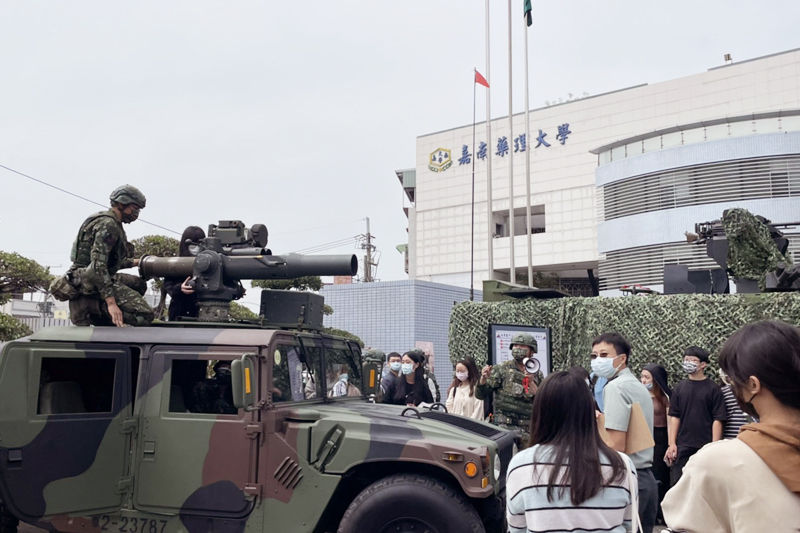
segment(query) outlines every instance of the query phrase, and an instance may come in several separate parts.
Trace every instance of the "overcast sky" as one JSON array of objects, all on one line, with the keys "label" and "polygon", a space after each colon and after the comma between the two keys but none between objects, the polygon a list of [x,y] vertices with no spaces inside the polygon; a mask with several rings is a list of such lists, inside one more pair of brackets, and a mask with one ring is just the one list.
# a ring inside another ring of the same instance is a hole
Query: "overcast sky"
[{"label": "overcast sky", "polygon": [[[58,1],[0,1],[0,164],[106,205],[109,192],[125,182],[138,186],[149,198],[141,218],[180,233],[188,225],[206,226],[223,218],[268,225],[273,253],[296,251],[364,234],[367,216],[381,254],[378,279],[405,279],[402,257],[394,248],[407,240],[402,191],[393,171],[414,166],[416,136],[470,123],[472,116],[472,70],[475,66],[490,79],[494,117],[507,114],[507,2],[492,0],[492,69],[485,73],[484,1],[442,0],[299,2]],[[649,2],[630,0],[534,2],[534,25],[530,30],[531,107],[572,94],[597,94],[643,83],[653,83],[698,73],[721,64],[727,52],[739,61],[799,47],[800,2],[796,0],[756,2],[742,0]],[[83,219],[100,208],[0,168],[0,249],[31,257],[60,273],[68,268],[70,246]],[[523,111],[522,0],[514,0],[515,112]],[[164,231],[139,222],[126,227],[130,239]],[[350,243],[325,253],[361,253]],[[478,121],[484,120],[483,97],[478,100]]]}]

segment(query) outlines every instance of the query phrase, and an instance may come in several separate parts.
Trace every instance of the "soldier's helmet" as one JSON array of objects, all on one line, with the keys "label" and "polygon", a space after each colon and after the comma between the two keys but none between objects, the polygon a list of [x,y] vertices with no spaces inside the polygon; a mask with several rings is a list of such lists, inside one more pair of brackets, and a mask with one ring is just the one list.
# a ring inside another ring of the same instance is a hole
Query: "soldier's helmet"
[{"label": "soldier's helmet", "polygon": [[377,362],[384,363],[386,360],[386,356],[384,352],[378,349],[371,349],[366,352],[364,356],[364,360],[368,362]]},{"label": "soldier's helmet", "polygon": [[133,204],[141,208],[146,208],[146,196],[137,188],[127,184],[117,188],[111,193],[110,198],[111,202],[116,202],[123,205]]},{"label": "soldier's helmet", "polygon": [[534,353],[538,353],[538,346],[537,342],[534,337],[530,334],[526,333],[519,333],[512,338],[511,342],[511,346],[518,345],[522,345],[530,347]]}]

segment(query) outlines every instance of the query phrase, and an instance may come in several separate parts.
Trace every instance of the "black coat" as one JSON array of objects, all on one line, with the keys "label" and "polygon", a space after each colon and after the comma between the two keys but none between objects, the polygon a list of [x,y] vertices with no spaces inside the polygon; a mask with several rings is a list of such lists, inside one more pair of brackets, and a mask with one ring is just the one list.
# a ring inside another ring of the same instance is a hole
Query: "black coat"
[{"label": "black coat", "polygon": [[164,288],[171,298],[168,314],[169,321],[175,321],[180,317],[198,317],[197,297],[196,293],[190,295],[184,294],[181,290],[181,286],[186,278],[164,278]]},{"label": "black coat", "polygon": [[389,403],[397,405],[403,405],[412,404],[418,407],[420,403],[433,403],[433,398],[430,389],[424,380],[419,380],[413,385],[408,384],[404,375],[399,375],[384,392],[384,403]]}]

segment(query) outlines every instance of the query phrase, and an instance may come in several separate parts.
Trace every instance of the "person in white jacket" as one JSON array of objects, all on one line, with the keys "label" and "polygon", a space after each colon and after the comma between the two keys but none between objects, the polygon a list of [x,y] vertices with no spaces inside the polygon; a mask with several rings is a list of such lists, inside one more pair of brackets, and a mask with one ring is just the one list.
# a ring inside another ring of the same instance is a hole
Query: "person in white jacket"
[{"label": "person in white jacket", "polygon": [[736,439],[717,441],[705,446],[688,461],[681,479],[666,495],[662,504],[665,521],[672,530],[693,533],[786,533],[800,531],[800,330],[783,322],[765,321],[746,325],[731,336],[721,350],[718,362],[741,410],[760,422],[742,426]]},{"label": "person in white jacket", "polygon": [[483,400],[478,400],[475,396],[475,387],[479,380],[480,376],[477,366],[472,357],[467,357],[457,362],[455,368],[455,378],[449,388],[445,405],[447,409],[448,413],[455,414],[479,420],[483,420],[484,416],[484,404]]}]

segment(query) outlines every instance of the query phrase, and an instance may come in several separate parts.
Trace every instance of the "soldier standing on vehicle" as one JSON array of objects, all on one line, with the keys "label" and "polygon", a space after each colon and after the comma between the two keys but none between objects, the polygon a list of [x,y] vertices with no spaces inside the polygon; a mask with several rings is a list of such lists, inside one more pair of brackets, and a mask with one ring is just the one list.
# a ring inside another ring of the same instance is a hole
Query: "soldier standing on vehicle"
[{"label": "soldier standing on vehicle", "polygon": [[511,342],[512,360],[506,361],[493,367],[488,365],[483,368],[481,378],[475,390],[475,397],[483,401],[490,393],[494,393],[493,403],[494,407],[493,423],[506,429],[520,431],[524,441],[528,441],[533,399],[543,378],[540,370],[533,375],[526,372],[523,362],[526,358],[533,357],[538,350],[537,342],[531,334],[521,333],[514,336]]},{"label": "soldier standing on vehicle", "polygon": [[67,275],[79,294],[69,302],[71,319],[75,325],[115,326],[121,327],[125,324],[136,326],[147,326],[153,321],[154,313],[143,297],[147,287],[146,283],[141,277],[117,272],[123,269],[138,265],[139,259],[132,259],[132,248],[128,241],[122,225],[135,221],[146,204],[146,198],[136,187],[124,185],[114,190],[110,195],[111,209],[91,215],[83,223],[74,242],[71,254],[72,265]]}]

